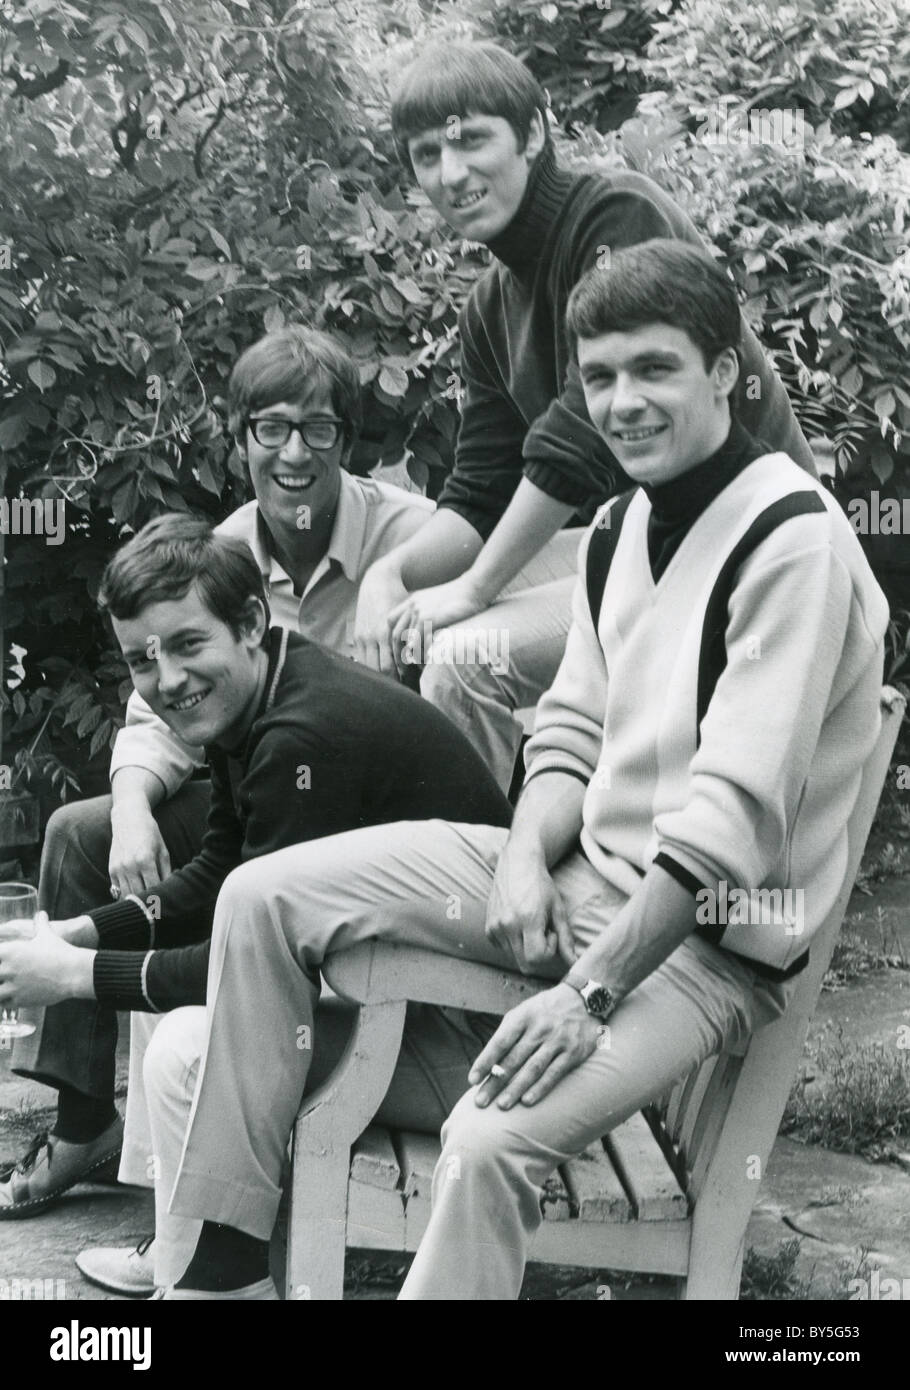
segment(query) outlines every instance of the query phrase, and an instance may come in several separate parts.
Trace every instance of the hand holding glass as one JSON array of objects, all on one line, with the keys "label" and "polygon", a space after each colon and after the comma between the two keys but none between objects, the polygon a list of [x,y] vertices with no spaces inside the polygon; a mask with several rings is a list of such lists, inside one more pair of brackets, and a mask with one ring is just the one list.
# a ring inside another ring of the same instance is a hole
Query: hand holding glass
[{"label": "hand holding glass", "polygon": [[[0,942],[34,937],[36,933],[36,917],[38,909],[38,897],[36,888],[23,883],[9,882],[0,884]],[[35,1030],[35,1025],[18,1019],[18,1009],[0,1006],[0,1039],[30,1036]]]}]

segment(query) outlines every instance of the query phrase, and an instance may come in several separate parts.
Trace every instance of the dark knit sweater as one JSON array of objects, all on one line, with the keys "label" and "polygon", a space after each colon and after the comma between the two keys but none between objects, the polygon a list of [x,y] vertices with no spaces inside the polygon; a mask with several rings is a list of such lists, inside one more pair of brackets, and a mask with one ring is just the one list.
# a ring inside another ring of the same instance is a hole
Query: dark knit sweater
[{"label": "dark knit sweater", "polygon": [[[454,467],[437,504],[460,513],[486,540],[507,508],[523,474],[547,495],[577,508],[579,520],[589,521],[596,506],[629,484],[612,452],[590,423],[577,370],[570,356],[564,325],[568,297],[583,273],[603,260],[604,249],[615,251],[654,237],[669,237],[703,245],[694,224],[652,180],[633,172],[576,175],[558,167],[551,151],[546,149],[533,168],[521,206],[506,230],[488,244],[496,259],[474,287],[459,319],[465,396]],[[738,411],[743,424],[767,450],[783,450],[815,477],[813,457],[796,421],[787,396],[749,328],[744,333]]]},{"label": "dark knit sweater", "polygon": [[242,862],[302,842],[374,824],[434,818],[506,826],[512,809],[474,748],[440,711],[410,691],[296,635],[274,627],[270,635],[268,674],[263,698],[242,748],[229,755],[215,746],[206,749],[212,776],[212,799],[205,836],[197,857],[147,893],[144,906],[131,899],[89,912],[101,940],[93,968],[96,998],[119,1009],[162,1010],[204,1002],[210,937],[216,897],[227,874]]}]

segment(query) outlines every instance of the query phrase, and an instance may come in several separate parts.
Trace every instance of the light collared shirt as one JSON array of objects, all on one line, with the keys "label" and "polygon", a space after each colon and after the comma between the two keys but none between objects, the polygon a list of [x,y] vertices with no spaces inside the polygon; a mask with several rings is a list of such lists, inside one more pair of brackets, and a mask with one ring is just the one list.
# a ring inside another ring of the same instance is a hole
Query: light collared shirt
[{"label": "light collared shirt", "polygon": [[[293,630],[344,655],[353,656],[355,612],[360,583],[371,564],[415,533],[434,511],[434,504],[422,496],[373,479],[364,479],[342,472],[336,515],[327,550],[314,569],[301,596],[295,595],[293,582],[267,546],[265,525],[255,500],[239,508],[215,528],[216,533],[248,543],[263,576],[269,598],[272,624]],[[166,796],[171,796],[203,761],[202,750],[182,742],[135,691],[128,701],[125,727],[119,731],[111,756],[110,777],[125,766],[141,767],[157,776],[164,784]]]}]

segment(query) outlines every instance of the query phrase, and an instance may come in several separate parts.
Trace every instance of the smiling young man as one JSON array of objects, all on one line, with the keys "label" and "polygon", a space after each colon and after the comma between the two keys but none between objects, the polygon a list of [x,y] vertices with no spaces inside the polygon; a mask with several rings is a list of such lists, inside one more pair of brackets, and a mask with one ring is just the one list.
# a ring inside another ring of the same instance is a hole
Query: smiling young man
[{"label": "smiling young man", "polygon": [[[255,497],[219,524],[218,533],[245,542],[252,549],[268,593],[274,622],[353,658],[353,622],[360,581],[373,562],[425,524],[434,507],[424,498],[382,482],[355,477],[346,469],[362,418],[360,383],[356,366],[333,338],[302,325],[293,325],[257,340],[236,362],[227,387],[228,424],[238,452],[248,468]],[[134,692],[111,759],[111,797],[101,797],[62,808],[49,821],[41,864],[40,905],[55,919],[69,919],[109,895],[142,894],[198,852],[206,822],[210,783],[188,778],[203,757],[192,736],[193,719],[176,712],[169,726]],[[52,1133],[35,1139],[14,1172],[0,1173],[0,1219],[35,1216],[77,1182],[98,1172],[121,1152],[122,1127],[114,1102],[115,1013],[108,1008],[71,1000],[35,1016],[36,1034],[15,1044],[12,1069],[58,1089],[58,1114]],[[125,1154],[123,1180],[144,1171],[146,1156]]]},{"label": "smiling young man", "polygon": [[[701,244],[696,227],[657,185],[638,173],[578,174],[560,167],[554,155],[543,91],[520,61],[494,44],[457,42],[431,45],[403,75],[393,98],[392,125],[403,158],[437,212],[461,237],[486,244],[494,259],[473,289],[460,316],[461,370],[464,398],[454,466],[428,527],[381,559],[366,576],[358,599],[357,636],[362,658],[379,669],[391,670],[402,638],[429,630],[439,634],[439,652],[508,650],[508,663],[429,661],[423,673],[421,690],[472,737],[502,786],[508,789],[522,732],[514,713],[533,704],[552,680],[566,643],[581,521],[625,484],[621,461],[611,443],[592,427],[564,328],[568,294],[588,269],[605,265],[614,252],[656,236]],[[783,449],[814,476],[814,463],[785,393],[753,334],[745,328],[739,406],[743,421],[770,449]]]},{"label": "smiling young man", "polygon": [[[233,1083],[226,1039],[238,1011],[269,1011],[278,1037],[304,1010],[322,954],[351,931],[452,950],[445,905],[457,895],[459,952],[553,979],[555,984],[509,1011],[473,1063],[467,1090],[444,1125],[429,1224],[402,1291],[404,1299],[517,1299],[529,1242],[541,1219],[540,1189],[551,1171],[667,1090],[698,1063],[780,1014],[843,879],[847,822],[877,730],[887,606],[847,520],[832,497],[783,452],[768,453],[731,412],[743,326],[732,284],[708,254],[675,241],[654,240],[616,254],[610,271],[589,271],[570,298],[568,320],[591,418],[636,486],[602,509],[583,541],[569,637],[557,677],[540,704],[513,828],[428,823],[353,832],[270,856],[228,877],[215,914],[209,996],[211,1035],[171,1209],[207,1221],[185,1279],[204,1296],[209,1245],[236,1237],[232,1274],[239,1285],[261,1265],[277,1202],[277,1160],[294,1120],[294,1103],[266,1081],[240,1089]],[[718,901],[728,883],[747,889],[802,889],[806,908],[799,921],[762,909],[753,921],[703,922],[703,893]],[[225,1141],[241,1124],[245,1132],[275,1134],[274,1156],[252,1166]],[[294,913],[290,893],[302,876],[309,886],[308,913]],[[288,952],[304,966],[297,976],[283,967]]]},{"label": "smiling young man", "polygon": [[[210,928],[216,900],[230,870],[282,848],[357,827],[430,817],[507,824],[511,809],[470,745],[437,710],[415,695],[282,628],[268,628],[268,610],[259,569],[247,545],[212,533],[205,522],[173,514],[152,522],[118,552],[106,570],[100,593],[137,690],[152,711],[187,743],[205,746],[212,775],[212,795],[204,840],[195,858],[146,892],[56,923],[32,940],[0,946],[0,1001],[50,1005],[66,999],[97,1000],[112,1008],[204,1016]],[[146,1185],[154,1177],[160,1210],[155,1253],[159,1283],[173,1283],[191,1255],[197,1232],[165,1215],[192,1095],[193,1067],[181,1065],[188,1044],[178,1025],[171,1048],[157,1036],[150,1050],[158,1065],[181,1073],[181,1092],[166,1115],[149,1103],[138,1071],[131,1074],[126,1146],[133,1154],[135,1171],[123,1176]],[[407,1042],[419,1074],[404,1088],[406,1105],[423,1100],[442,1037],[460,1053],[479,1036],[475,1028],[452,1015],[412,1019]],[[299,1025],[279,1045],[272,1082],[299,1096],[307,1070]],[[272,1025],[268,1010],[233,1037],[234,1071],[260,1075],[259,1033]],[[151,1292],[129,1250],[108,1250],[100,1262],[136,1292]],[[336,1018],[322,1044],[321,1064],[325,1070],[345,1040]],[[13,1196],[28,1201],[28,1175],[12,1175]],[[269,1282],[255,1279],[250,1297],[275,1295]],[[307,914],[307,882],[297,882],[298,911]],[[147,1057],[144,1075],[154,1093],[157,1075]],[[79,1267],[97,1277],[98,1252]],[[447,1089],[443,1070],[431,1095]]]}]

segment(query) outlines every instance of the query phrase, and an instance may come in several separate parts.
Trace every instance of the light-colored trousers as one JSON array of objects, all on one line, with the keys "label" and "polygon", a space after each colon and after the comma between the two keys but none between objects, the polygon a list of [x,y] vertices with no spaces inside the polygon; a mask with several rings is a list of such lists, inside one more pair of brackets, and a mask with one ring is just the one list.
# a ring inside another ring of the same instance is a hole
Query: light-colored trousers
[{"label": "light-colored trousers", "polygon": [[425,665],[420,682],[421,695],[447,714],[475,746],[503,790],[509,790],[523,730],[515,712],[533,706],[552,683],[564,652],[571,619],[571,601],[577,569],[577,553],[585,528],[569,528],[558,532],[503,590],[491,608],[437,633],[436,649],[445,659]]},{"label": "light-colored trousers", "polygon": [[[154,1278],[159,1287],[176,1283],[186,1270],[197,1243],[202,1220],[172,1214],[168,1208],[181,1157],[206,1038],[207,1019],[205,1006],[182,1007],[163,1015],[131,1014],[130,1070],[119,1181],[155,1190]],[[469,1066],[499,1021],[415,1004],[408,1007],[401,1057],[376,1120],[393,1127],[435,1134],[464,1090]],[[316,1017],[316,1037],[312,1062],[306,1075],[306,1090],[313,1090],[328,1076],[342,1056],[357,1010],[334,997],[320,999]]]},{"label": "light-colored trousers", "polygon": [[[498,855],[508,834],[504,829],[429,821],[369,828],[286,849],[252,861],[229,874],[217,902],[210,964],[205,1049],[170,1212],[225,1223],[267,1240],[275,1220],[288,1140],[307,1077],[310,1053],[298,1043],[312,1034],[320,964],[327,953],[372,938],[418,945],[458,957],[510,964],[484,933],[486,904]],[[597,1051],[533,1107],[478,1109],[470,1092],[458,1102],[447,1124],[430,1225],[402,1295],[411,1299],[513,1299],[518,1295],[529,1240],[539,1221],[539,1189],[552,1168],[664,1092],[714,1051],[743,1042],[750,1031],[783,1010],[789,990],[758,979],[747,965],[693,936],[619,1005],[610,1023],[610,1048]],[[577,853],[555,871],[577,947],[581,951],[608,926],[624,899]],[[460,1035],[466,1042],[474,1026],[473,1048],[451,1051],[446,1090],[465,1091],[467,1070],[491,1024],[466,1017]],[[419,1128],[412,1117],[385,1109],[380,1118]]]}]

